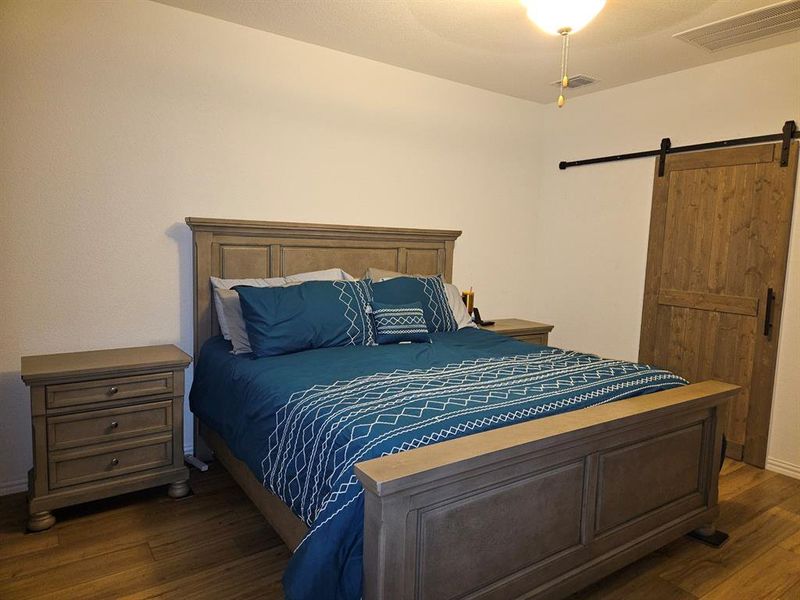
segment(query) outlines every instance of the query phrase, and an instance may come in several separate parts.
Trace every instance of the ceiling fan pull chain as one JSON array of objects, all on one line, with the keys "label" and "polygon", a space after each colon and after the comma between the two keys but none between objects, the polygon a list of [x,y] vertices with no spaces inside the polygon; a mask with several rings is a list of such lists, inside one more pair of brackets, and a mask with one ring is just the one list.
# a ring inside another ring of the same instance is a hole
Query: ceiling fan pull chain
[{"label": "ceiling fan pull chain", "polygon": [[558,31],[562,37],[561,75],[560,86],[560,94],[558,99],[557,106],[560,108],[564,106],[566,100],[564,94],[564,90],[569,86],[569,80],[567,72],[568,66],[569,40],[569,36],[570,28],[564,28]]}]

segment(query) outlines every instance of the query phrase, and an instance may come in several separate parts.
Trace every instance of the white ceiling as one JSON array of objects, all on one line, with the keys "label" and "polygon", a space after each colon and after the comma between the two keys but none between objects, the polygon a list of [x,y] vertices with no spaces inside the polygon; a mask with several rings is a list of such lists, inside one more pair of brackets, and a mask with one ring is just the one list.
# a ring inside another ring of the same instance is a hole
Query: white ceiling
[{"label": "white ceiling", "polygon": [[[548,84],[560,78],[560,38],[542,33],[530,22],[518,0],[156,0],[163,3],[265,31],[485,89],[543,103],[552,102],[559,92]],[[610,0],[596,19],[571,39],[570,74],[584,73],[599,79],[599,83],[569,92],[576,96],[800,40],[800,32],[794,31],[713,53],[671,38],[674,33],[776,3],[771,0]]]}]

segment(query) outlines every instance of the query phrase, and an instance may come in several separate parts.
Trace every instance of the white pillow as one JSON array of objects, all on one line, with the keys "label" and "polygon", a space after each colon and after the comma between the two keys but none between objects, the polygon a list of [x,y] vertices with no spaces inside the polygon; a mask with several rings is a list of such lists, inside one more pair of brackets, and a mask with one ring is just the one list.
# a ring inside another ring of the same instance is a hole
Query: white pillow
[{"label": "white pillow", "polygon": [[371,267],[366,270],[364,278],[372,280],[377,282],[383,280],[398,277],[411,276],[399,272]]},{"label": "white pillow", "polygon": [[[245,285],[253,287],[278,287],[286,284],[286,279],[281,277],[271,278],[266,279],[262,278],[252,279],[224,279],[211,276],[210,281],[213,289],[214,301],[221,332],[225,340],[231,340],[229,319],[241,319],[241,308],[237,306],[238,311],[238,315],[232,310],[232,305],[228,305],[230,315],[226,314],[225,306],[218,292],[220,290],[229,290],[235,286],[240,285]],[[238,306],[238,294],[236,294],[236,303]]]},{"label": "white pillow", "polygon": [[450,308],[453,312],[454,317],[458,325],[458,329],[469,327],[477,328],[477,326],[472,320],[462,299],[461,293],[455,284],[444,283],[444,286]]},{"label": "white pillow", "polygon": [[227,322],[229,337],[232,347],[232,354],[244,354],[252,352],[241,308],[238,292],[234,290],[222,289],[215,289],[215,301],[220,303]]},{"label": "white pillow", "polygon": [[285,279],[287,283],[295,283],[309,281],[353,281],[356,279],[338,267],[325,270],[302,273],[287,276]]}]

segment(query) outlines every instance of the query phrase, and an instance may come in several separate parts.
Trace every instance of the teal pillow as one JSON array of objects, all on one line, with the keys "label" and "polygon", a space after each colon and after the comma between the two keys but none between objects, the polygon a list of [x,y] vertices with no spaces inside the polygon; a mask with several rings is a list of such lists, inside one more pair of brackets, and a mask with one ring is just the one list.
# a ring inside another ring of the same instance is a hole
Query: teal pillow
[{"label": "teal pillow", "polygon": [[458,330],[458,325],[449,305],[443,282],[439,275],[429,277],[398,277],[379,282],[371,282],[371,288],[374,301],[383,304],[403,305],[418,302],[422,307],[427,328],[429,332],[446,332]]},{"label": "teal pillow", "polygon": [[430,343],[430,339],[421,304],[417,302],[409,304],[399,305],[384,304],[372,301],[372,312],[374,321],[376,340],[378,344],[391,344],[403,342]]},{"label": "teal pillow", "polygon": [[297,285],[285,287],[262,288],[239,286],[233,288],[238,292],[244,320],[253,353],[259,357],[279,355],[316,348],[353,345],[375,345],[374,327],[369,312],[369,306],[372,299],[369,285],[362,281],[311,281]]}]

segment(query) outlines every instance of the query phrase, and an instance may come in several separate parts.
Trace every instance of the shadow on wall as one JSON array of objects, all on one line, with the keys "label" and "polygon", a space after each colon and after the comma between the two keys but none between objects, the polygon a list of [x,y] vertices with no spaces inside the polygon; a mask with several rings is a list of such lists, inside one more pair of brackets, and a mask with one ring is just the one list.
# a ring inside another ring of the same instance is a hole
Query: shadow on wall
[{"label": "shadow on wall", "polygon": [[[193,355],[194,344],[193,319],[194,310],[193,303],[193,247],[191,229],[183,222],[177,222],[166,228],[166,234],[176,242],[179,263],[178,300],[178,318],[180,325],[180,340],[178,345],[189,354]],[[185,372],[184,435],[184,446],[187,450],[193,447],[193,416],[189,410],[188,393],[191,388],[193,377],[194,359]]]},{"label": "shadow on wall", "polygon": [[178,318],[180,325],[180,346],[191,355],[193,351],[193,263],[192,238],[191,231],[185,222],[177,222],[167,228],[166,234],[176,242],[178,254],[180,276],[177,284],[179,288],[179,313]]},{"label": "shadow on wall", "polygon": [[4,457],[0,464],[0,495],[27,489],[26,473],[32,466],[32,451],[30,421],[30,406],[28,390],[17,371],[0,373],[0,456]]}]

